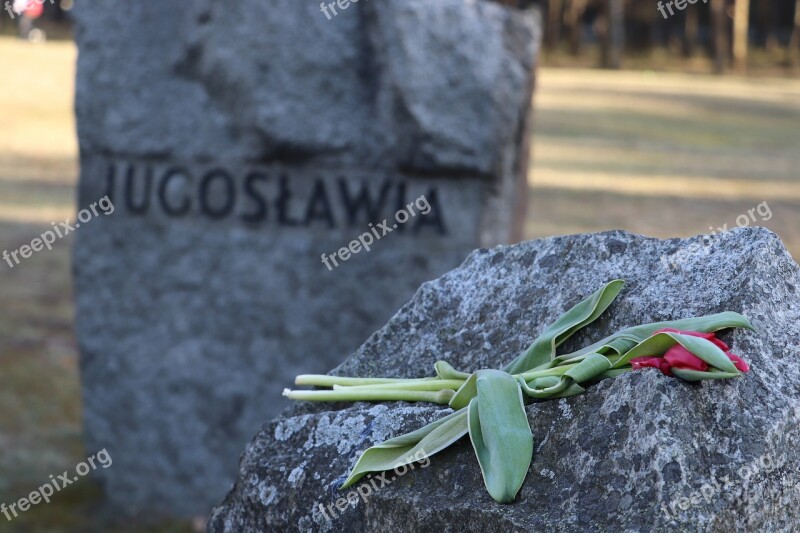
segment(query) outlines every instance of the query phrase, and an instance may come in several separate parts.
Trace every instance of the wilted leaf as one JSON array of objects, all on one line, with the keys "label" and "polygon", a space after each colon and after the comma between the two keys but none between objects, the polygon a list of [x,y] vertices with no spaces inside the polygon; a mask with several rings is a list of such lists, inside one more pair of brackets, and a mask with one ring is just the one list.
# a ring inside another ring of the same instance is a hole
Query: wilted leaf
[{"label": "wilted leaf", "polygon": [[580,384],[591,380],[611,369],[612,365],[608,358],[598,354],[594,353],[589,355],[574,367],[565,372],[564,377],[573,379],[576,383]]},{"label": "wilted leaf", "polygon": [[573,307],[542,332],[532,345],[504,368],[507,373],[514,374],[521,373],[543,365],[555,357],[556,348],[564,342],[577,331],[594,321],[608,308],[624,286],[624,280],[615,280],[607,284],[585,300]]},{"label": "wilted leaf", "polygon": [[469,373],[458,371],[451,365],[445,361],[437,361],[434,366],[436,374],[440,379],[445,380],[457,379],[462,380],[466,380],[470,375]]},{"label": "wilted leaf", "polygon": [[735,373],[717,371],[705,372],[687,369],[672,368],[671,371],[673,375],[683,380],[692,382],[696,381],[729,379],[738,377],[741,375],[739,372]]},{"label": "wilted leaf", "polygon": [[477,396],[477,373],[472,373],[463,384],[456,392],[449,404],[452,409],[457,410],[467,407],[472,399]]},{"label": "wilted leaf", "polygon": [[429,457],[444,449],[468,433],[467,420],[467,409],[462,409],[413,432],[393,438],[367,449],[361,456],[341,488],[345,488],[352,485],[368,473],[388,470]]},{"label": "wilted leaf", "polygon": [[523,378],[519,377],[517,379],[522,391],[528,396],[535,399],[548,399],[557,397],[568,389],[570,381],[558,376],[544,376],[526,383]]},{"label": "wilted leaf", "polygon": [[500,503],[512,503],[524,481],[533,456],[533,439],[525,410],[521,391],[518,383],[510,374],[495,370],[483,370],[478,372],[477,382],[478,394],[470,403],[468,409],[468,422],[470,438],[480,466],[486,488],[493,499]]}]

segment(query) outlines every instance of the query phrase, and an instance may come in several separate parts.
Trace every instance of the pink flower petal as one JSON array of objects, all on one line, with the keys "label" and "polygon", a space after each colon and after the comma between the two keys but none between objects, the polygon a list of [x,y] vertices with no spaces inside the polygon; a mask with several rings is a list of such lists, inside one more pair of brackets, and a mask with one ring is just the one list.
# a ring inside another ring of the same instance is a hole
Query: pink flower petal
[{"label": "pink flower petal", "polygon": [[670,366],[681,369],[685,369],[701,371],[705,371],[709,368],[707,363],[690,352],[679,343],[668,350],[664,355],[664,359]]},{"label": "pink flower petal", "polygon": [[726,352],[730,350],[729,346],[725,343],[716,337],[714,335],[712,338],[708,339],[723,351]]},{"label": "pink flower petal", "polygon": [[661,357],[653,356],[648,356],[646,357],[642,357],[631,359],[630,362],[634,370],[638,370],[646,368],[652,368],[659,369],[664,374],[668,376],[672,376],[670,364]]},{"label": "pink flower petal", "polygon": [[749,372],[750,368],[747,362],[742,359],[738,356],[728,351],[726,353],[731,360],[733,362],[737,369],[744,373]]}]

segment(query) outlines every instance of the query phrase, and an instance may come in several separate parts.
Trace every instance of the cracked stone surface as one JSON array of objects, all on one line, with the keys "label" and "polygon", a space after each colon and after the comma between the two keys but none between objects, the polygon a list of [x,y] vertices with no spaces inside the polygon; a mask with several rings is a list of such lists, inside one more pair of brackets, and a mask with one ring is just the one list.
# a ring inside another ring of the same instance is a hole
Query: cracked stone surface
[{"label": "cracked stone surface", "polygon": [[721,335],[753,368],[741,379],[692,385],[665,376],[655,370],[637,372],[600,383],[578,397],[531,405],[527,408],[535,439],[535,457],[516,503],[502,506],[487,495],[468,438],[402,475],[362,499],[335,505],[348,492],[336,490],[363,449],[445,415],[448,408],[423,404],[296,404],[264,426],[243,453],[237,483],[211,517],[208,530],[215,533],[241,531],[557,531],[794,531],[800,524],[800,482],[799,467],[800,376],[797,341],[800,336],[800,270],[776,235],[763,228],[745,228],[703,238],[657,240],[620,232],[559,237],[475,251],[460,267],[422,286],[401,310],[332,373],[361,376],[419,377],[431,374],[434,361],[444,359],[463,369],[498,368],[527,346],[548,322],[611,279],[624,278],[628,286],[602,318],[567,343],[566,350],[579,347],[629,325],[733,310],[750,317],[758,332],[738,330]]}]

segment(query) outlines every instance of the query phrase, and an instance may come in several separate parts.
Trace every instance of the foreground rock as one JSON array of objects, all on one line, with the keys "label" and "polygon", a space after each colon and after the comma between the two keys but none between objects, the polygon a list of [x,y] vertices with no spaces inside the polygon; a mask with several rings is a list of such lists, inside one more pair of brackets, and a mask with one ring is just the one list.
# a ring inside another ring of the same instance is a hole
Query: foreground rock
[{"label": "foreground rock", "polygon": [[213,532],[290,530],[501,531],[641,531],[645,530],[790,531],[800,526],[799,434],[800,376],[796,345],[800,334],[800,270],[775,235],[764,229],[742,229],[707,238],[661,241],[618,232],[554,238],[475,252],[457,269],[421,287],[413,299],[334,373],[349,375],[428,376],[436,359],[446,359],[467,370],[501,366],[529,344],[544,326],[609,279],[623,277],[629,284],[605,316],[570,343],[578,346],[632,324],[734,310],[749,317],[759,332],[737,331],[722,336],[752,364],[752,372],[737,380],[690,385],[651,371],[637,372],[594,386],[582,396],[527,407],[535,439],[535,459],[515,505],[499,506],[486,493],[468,438],[400,477],[394,471],[372,485],[381,488],[348,504],[336,500],[348,495],[336,489],[363,449],[447,414],[450,409],[419,404],[296,405],[262,429],[243,454],[237,484],[213,514],[208,529]]}]

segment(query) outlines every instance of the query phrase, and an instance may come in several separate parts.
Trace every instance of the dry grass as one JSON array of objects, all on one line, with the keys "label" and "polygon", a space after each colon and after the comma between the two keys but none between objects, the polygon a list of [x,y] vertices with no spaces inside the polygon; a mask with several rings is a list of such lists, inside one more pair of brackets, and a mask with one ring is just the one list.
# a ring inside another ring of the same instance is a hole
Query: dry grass
[{"label": "dry grass", "polygon": [[738,217],[766,201],[773,218],[766,220],[756,212],[756,223],[777,231],[796,258],[800,256],[800,152],[797,147],[800,119],[800,80],[721,78],[711,76],[580,70],[545,70],[540,74],[531,179],[531,206],[527,229],[529,237],[620,228],[661,238],[709,233],[709,228],[734,227]]},{"label": "dry grass", "polygon": [[[766,199],[774,215],[765,225],[780,233],[797,258],[800,253],[800,154],[797,143],[800,114],[800,80],[751,80],[649,73],[546,69],[541,73],[537,104],[530,214],[526,231],[530,237],[618,228],[661,237],[697,234],[726,223],[735,225],[736,217]],[[69,258],[70,239],[58,243],[52,252],[38,254],[11,271],[0,262],[0,429],[0,501],[12,502],[47,480],[49,474],[71,469],[86,456],[81,441],[80,403]],[[0,120],[0,227],[0,250],[17,248],[45,230],[51,221],[73,214],[77,164],[72,106],[75,47],[65,42],[32,45],[0,37],[0,55],[3,59],[0,92],[5,98]],[[73,489],[57,496],[51,504],[35,508],[14,524],[24,530],[47,531],[100,530],[94,513],[99,491],[87,479]],[[163,531],[188,531],[186,524],[164,525]]]},{"label": "dry grass", "polygon": [[[13,503],[47,481],[50,475],[73,469],[86,456],[81,437],[80,394],[76,346],[73,331],[74,316],[70,267],[70,238],[56,243],[52,252],[37,254],[12,270],[0,262],[0,437],[0,502]],[[77,147],[72,110],[76,49],[71,43],[57,42],[35,45],[0,36],[1,67],[0,92],[4,98],[0,120],[0,218],[0,251],[16,249],[47,229],[52,221],[73,217],[75,189],[78,174]],[[100,491],[90,479],[84,479],[55,496],[50,504],[38,505],[8,524],[0,514],[0,531],[137,531],[136,526],[108,529],[97,513]],[[155,531],[192,531],[187,524],[165,524]]]}]

